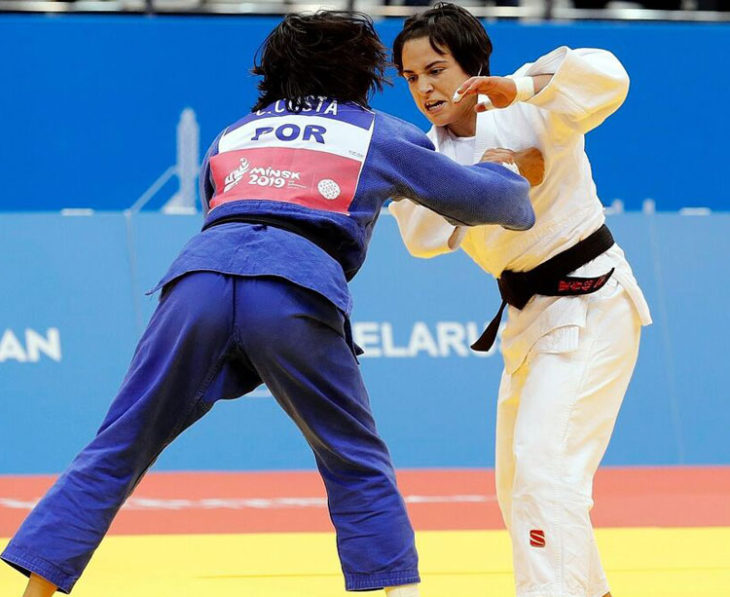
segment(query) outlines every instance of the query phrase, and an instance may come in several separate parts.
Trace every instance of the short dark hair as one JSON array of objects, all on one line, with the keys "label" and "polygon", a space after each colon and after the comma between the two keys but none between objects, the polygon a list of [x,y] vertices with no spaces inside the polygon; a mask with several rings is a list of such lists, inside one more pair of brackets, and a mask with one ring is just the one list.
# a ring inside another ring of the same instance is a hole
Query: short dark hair
[{"label": "short dark hair", "polygon": [[322,10],[310,15],[288,14],[269,35],[257,52],[252,73],[264,77],[258,84],[259,98],[251,110],[256,111],[277,100],[286,100],[288,109],[299,112],[303,107],[308,96],[323,96],[345,102],[349,101],[368,107],[369,94],[380,89],[388,82],[385,76],[387,53],[375,30],[370,17],[359,12]]},{"label": "short dark hair", "polygon": [[402,30],[395,39],[393,46],[393,61],[400,74],[403,70],[402,53],[405,42],[426,36],[435,52],[443,54],[442,48],[447,48],[464,71],[471,76],[483,75],[487,77],[490,73],[490,58],[492,51],[492,43],[480,21],[464,8],[451,3],[441,2],[430,9],[407,19]]}]

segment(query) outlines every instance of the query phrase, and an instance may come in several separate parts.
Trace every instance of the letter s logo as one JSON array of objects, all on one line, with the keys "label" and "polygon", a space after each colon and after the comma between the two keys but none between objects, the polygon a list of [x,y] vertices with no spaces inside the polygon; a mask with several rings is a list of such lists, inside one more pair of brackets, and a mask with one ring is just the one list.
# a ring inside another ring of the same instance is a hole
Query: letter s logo
[{"label": "letter s logo", "polygon": [[545,534],[543,530],[530,530],[529,534],[530,538],[530,546],[535,547],[543,548],[546,544],[545,538]]}]

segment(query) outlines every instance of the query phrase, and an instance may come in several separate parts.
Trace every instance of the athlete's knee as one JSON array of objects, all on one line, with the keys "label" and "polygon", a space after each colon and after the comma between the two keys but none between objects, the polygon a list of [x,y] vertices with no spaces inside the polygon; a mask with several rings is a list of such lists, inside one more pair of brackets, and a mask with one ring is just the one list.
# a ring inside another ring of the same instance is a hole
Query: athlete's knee
[{"label": "athlete's knee", "polygon": [[549,442],[541,441],[534,436],[520,440],[516,440],[514,446],[514,481],[529,482],[536,482],[553,477],[560,468],[563,457],[562,452],[556,442]]},{"label": "athlete's knee", "polygon": [[505,506],[511,508],[519,508],[518,504],[533,503],[547,504],[551,503],[573,508],[579,511],[588,510],[592,506],[590,480],[581,479],[566,469],[565,462],[556,461],[550,466],[546,466],[542,463],[538,464],[534,462],[518,461],[516,465],[514,483],[510,495],[504,497]]},{"label": "athlete's knee", "polygon": [[539,446],[529,443],[525,445],[516,447],[514,465],[514,475],[511,494],[512,499],[516,500],[528,496],[538,496],[541,500],[557,491],[562,491],[567,488],[568,484],[565,478],[564,461],[561,454],[555,452],[548,446]]}]

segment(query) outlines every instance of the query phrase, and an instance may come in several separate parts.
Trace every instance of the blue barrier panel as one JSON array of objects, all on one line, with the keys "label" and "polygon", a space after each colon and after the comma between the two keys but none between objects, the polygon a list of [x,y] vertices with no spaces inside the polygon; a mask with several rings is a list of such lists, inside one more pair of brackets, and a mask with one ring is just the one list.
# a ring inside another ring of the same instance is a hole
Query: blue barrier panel
[{"label": "blue barrier panel", "polygon": [[[0,432],[5,447],[0,454],[0,474],[58,472],[92,436],[123,377],[140,331],[156,305],[156,297],[144,297],[144,290],[153,287],[177,252],[200,225],[200,217],[110,213],[86,217],[20,214],[0,214],[0,236],[10,249],[0,253],[0,269],[3,273],[0,309]],[[353,284],[355,338],[368,350],[361,363],[380,428],[399,467],[468,467],[493,465],[495,402],[501,366],[499,353],[479,357],[466,348],[499,303],[494,283],[461,253],[430,260],[412,259],[403,248],[393,219],[384,214],[375,232],[368,261]],[[724,343],[730,328],[724,308],[730,273],[723,260],[730,250],[730,215],[700,217],[630,214],[608,218],[615,236],[627,253],[652,308],[655,324],[644,330],[639,361],[605,463],[617,465],[708,464],[728,463],[727,430],[730,426],[730,410],[726,405]],[[166,451],[155,466],[161,470],[204,470],[309,469],[315,466],[306,445],[264,388],[246,398],[221,403]]]},{"label": "blue barrier panel", "polygon": [[[245,114],[255,100],[255,79],[248,74],[254,52],[278,19],[261,17],[148,17],[4,15],[0,15],[0,82],[8,92],[0,94],[0,171],[3,183],[0,205],[1,211],[54,210],[73,206],[120,210],[126,208],[176,161],[176,125],[183,108],[192,107],[200,124],[200,146],[204,150],[221,128]],[[559,45],[601,47],[615,51],[633,79],[627,103],[601,127],[589,135],[587,143],[600,194],[606,204],[621,198],[628,209],[639,210],[644,199],[653,197],[659,210],[676,210],[685,206],[707,206],[715,210],[730,210],[730,198],[721,179],[721,169],[707,166],[730,134],[730,113],[715,102],[727,92],[722,72],[730,38],[730,25],[589,23],[522,25],[511,21],[487,24],[494,42],[493,73],[505,74]],[[404,82],[398,80],[372,103],[425,128],[427,123],[412,104]],[[402,25],[400,20],[385,20],[376,25],[385,42],[390,44]],[[168,182],[151,205],[158,208],[176,192],[175,182]]]},{"label": "blue barrier panel", "polygon": [[65,218],[58,215],[5,215],[0,216],[0,236],[3,240],[3,249],[0,253],[0,400],[0,436],[4,444],[0,456],[0,473],[57,472],[92,437],[121,381],[124,366],[136,337],[133,318],[127,236],[123,218],[116,214],[77,218]]}]

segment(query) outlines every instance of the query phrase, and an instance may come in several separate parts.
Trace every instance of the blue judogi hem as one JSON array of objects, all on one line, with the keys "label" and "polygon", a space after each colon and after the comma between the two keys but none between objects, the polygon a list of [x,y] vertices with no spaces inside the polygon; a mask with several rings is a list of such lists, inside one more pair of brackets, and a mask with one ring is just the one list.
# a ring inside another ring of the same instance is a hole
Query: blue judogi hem
[{"label": "blue judogi hem", "polygon": [[[58,591],[66,594],[70,593],[79,577],[64,572],[55,565],[43,559],[29,554],[24,550],[9,546],[1,553],[0,558],[14,568],[25,575],[30,576],[31,572],[41,576],[58,587]],[[346,591],[363,591],[378,590],[388,587],[420,583],[421,581],[417,568],[403,571],[390,572],[383,574],[366,574],[344,573]]]},{"label": "blue judogi hem", "polygon": [[388,587],[420,583],[420,577],[417,569],[409,569],[411,570],[393,571],[382,574],[365,574],[345,573],[345,587],[347,591],[362,591],[379,590]]},{"label": "blue judogi hem", "polygon": [[20,572],[29,577],[32,572],[42,577],[57,586],[59,592],[69,594],[79,577],[65,572],[55,565],[39,557],[30,554],[24,550],[9,545],[0,555],[1,559]]}]

